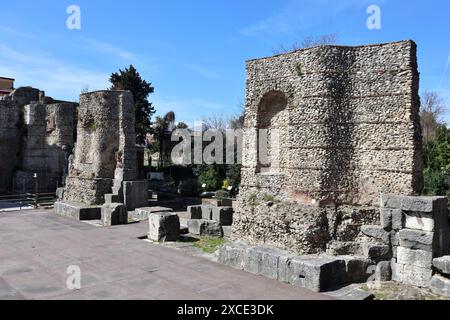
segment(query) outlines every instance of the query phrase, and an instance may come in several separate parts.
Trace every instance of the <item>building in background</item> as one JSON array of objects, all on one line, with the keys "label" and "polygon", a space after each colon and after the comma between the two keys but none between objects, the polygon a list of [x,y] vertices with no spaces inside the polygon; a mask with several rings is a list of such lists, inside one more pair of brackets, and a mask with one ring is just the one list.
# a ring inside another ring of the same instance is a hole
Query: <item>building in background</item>
[{"label": "building in background", "polygon": [[14,83],[15,79],[3,77],[0,77],[0,96],[4,96],[10,94],[14,89]]}]

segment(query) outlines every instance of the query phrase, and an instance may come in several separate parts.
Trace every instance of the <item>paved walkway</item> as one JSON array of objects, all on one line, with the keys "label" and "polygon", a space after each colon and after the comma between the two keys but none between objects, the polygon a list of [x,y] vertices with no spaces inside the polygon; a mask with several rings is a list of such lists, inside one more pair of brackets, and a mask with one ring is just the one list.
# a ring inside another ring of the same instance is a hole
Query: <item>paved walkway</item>
[{"label": "paved walkway", "polygon": [[[146,235],[147,223],[141,223],[109,228],[101,228],[57,216],[50,212],[40,211],[27,211],[20,213],[0,213],[0,299],[145,299],[216,300],[245,299],[302,300],[331,299],[326,296],[265,278],[229,268],[201,258],[188,255],[183,252],[139,240],[138,238]],[[81,290],[71,291],[66,288],[67,268],[72,265],[80,266],[82,275]]]}]

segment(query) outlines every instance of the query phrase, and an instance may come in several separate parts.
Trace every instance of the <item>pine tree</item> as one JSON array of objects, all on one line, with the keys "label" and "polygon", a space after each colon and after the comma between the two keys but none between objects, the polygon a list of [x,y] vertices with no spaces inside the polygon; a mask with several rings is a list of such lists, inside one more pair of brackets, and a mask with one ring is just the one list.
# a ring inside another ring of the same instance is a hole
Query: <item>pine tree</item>
[{"label": "pine tree", "polygon": [[130,65],[129,68],[125,68],[125,70],[121,70],[117,73],[113,73],[110,78],[112,85],[111,90],[127,90],[131,91],[134,97],[136,117],[136,143],[141,144],[145,144],[147,134],[151,132],[151,118],[155,111],[154,107],[148,100],[148,96],[154,92],[154,87],[149,83],[143,80],[133,65]]}]

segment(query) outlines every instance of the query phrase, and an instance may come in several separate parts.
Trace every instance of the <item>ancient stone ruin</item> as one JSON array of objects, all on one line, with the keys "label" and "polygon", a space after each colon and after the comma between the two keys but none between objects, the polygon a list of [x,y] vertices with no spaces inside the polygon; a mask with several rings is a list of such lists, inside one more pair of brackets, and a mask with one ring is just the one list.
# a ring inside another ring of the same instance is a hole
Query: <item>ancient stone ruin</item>
[{"label": "ancient stone ruin", "polygon": [[15,90],[9,94],[0,98],[0,152],[3,156],[0,160],[0,193],[35,193],[34,175],[37,174],[39,178],[39,192],[53,192],[63,184],[63,180],[67,172],[67,160],[74,144],[75,103],[54,100],[38,89],[27,87],[22,87]]},{"label": "ancient stone ruin", "polygon": [[422,191],[423,179],[422,141],[419,117],[419,77],[416,54],[416,44],[410,40],[394,43],[357,47],[324,46],[301,50],[268,58],[249,61],[247,65],[247,95],[244,138],[242,184],[233,219],[232,242],[219,249],[219,261],[229,266],[318,291],[326,291],[351,283],[367,281],[371,276],[380,281],[394,280],[420,287],[433,287],[441,293],[447,284],[441,275],[434,275],[437,264],[442,275],[447,272],[445,263],[437,260],[448,253],[447,230],[448,198],[436,197],[416,197]]},{"label": "ancient stone ruin", "polygon": [[[234,238],[272,245],[305,253],[323,252],[332,242],[352,242],[358,233],[357,225],[372,223],[379,220],[378,203],[381,194],[416,195],[422,190],[422,159],[418,88],[419,80],[416,57],[416,45],[411,41],[359,47],[324,46],[267,58],[249,61],[247,65],[247,94],[241,191],[235,217]],[[267,140],[268,161],[261,161],[260,150],[264,145]],[[260,129],[267,129],[267,138],[258,134]]]},{"label": "ancient stone ruin", "polygon": [[69,162],[69,173],[66,186],[60,193],[62,201],[56,203],[55,207],[58,214],[69,216],[82,220],[99,219],[103,215],[102,219],[108,223],[117,219],[113,217],[106,218],[101,212],[108,214],[118,215],[123,218],[118,220],[123,222],[125,213],[148,205],[148,190],[146,181],[137,181],[137,168],[135,136],[135,115],[133,97],[129,91],[99,91],[81,95],[78,113],[77,141],[74,155]]}]

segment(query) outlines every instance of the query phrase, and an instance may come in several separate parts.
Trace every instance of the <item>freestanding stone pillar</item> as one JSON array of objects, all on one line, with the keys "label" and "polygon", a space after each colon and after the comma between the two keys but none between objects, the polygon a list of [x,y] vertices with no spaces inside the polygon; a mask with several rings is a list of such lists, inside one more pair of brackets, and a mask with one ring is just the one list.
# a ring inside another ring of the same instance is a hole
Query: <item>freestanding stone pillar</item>
[{"label": "freestanding stone pillar", "polygon": [[[125,91],[98,91],[81,95],[78,116],[77,139],[74,158],[69,168],[69,174],[62,202],[56,204],[57,213],[64,212],[67,216],[67,206],[84,207],[96,207],[98,219],[103,204],[122,203],[126,204],[128,210],[133,210],[139,207],[147,205],[148,197],[147,181],[135,181],[137,177],[137,158],[135,142],[135,113],[132,93]],[[60,207],[66,207],[65,211]]]}]

